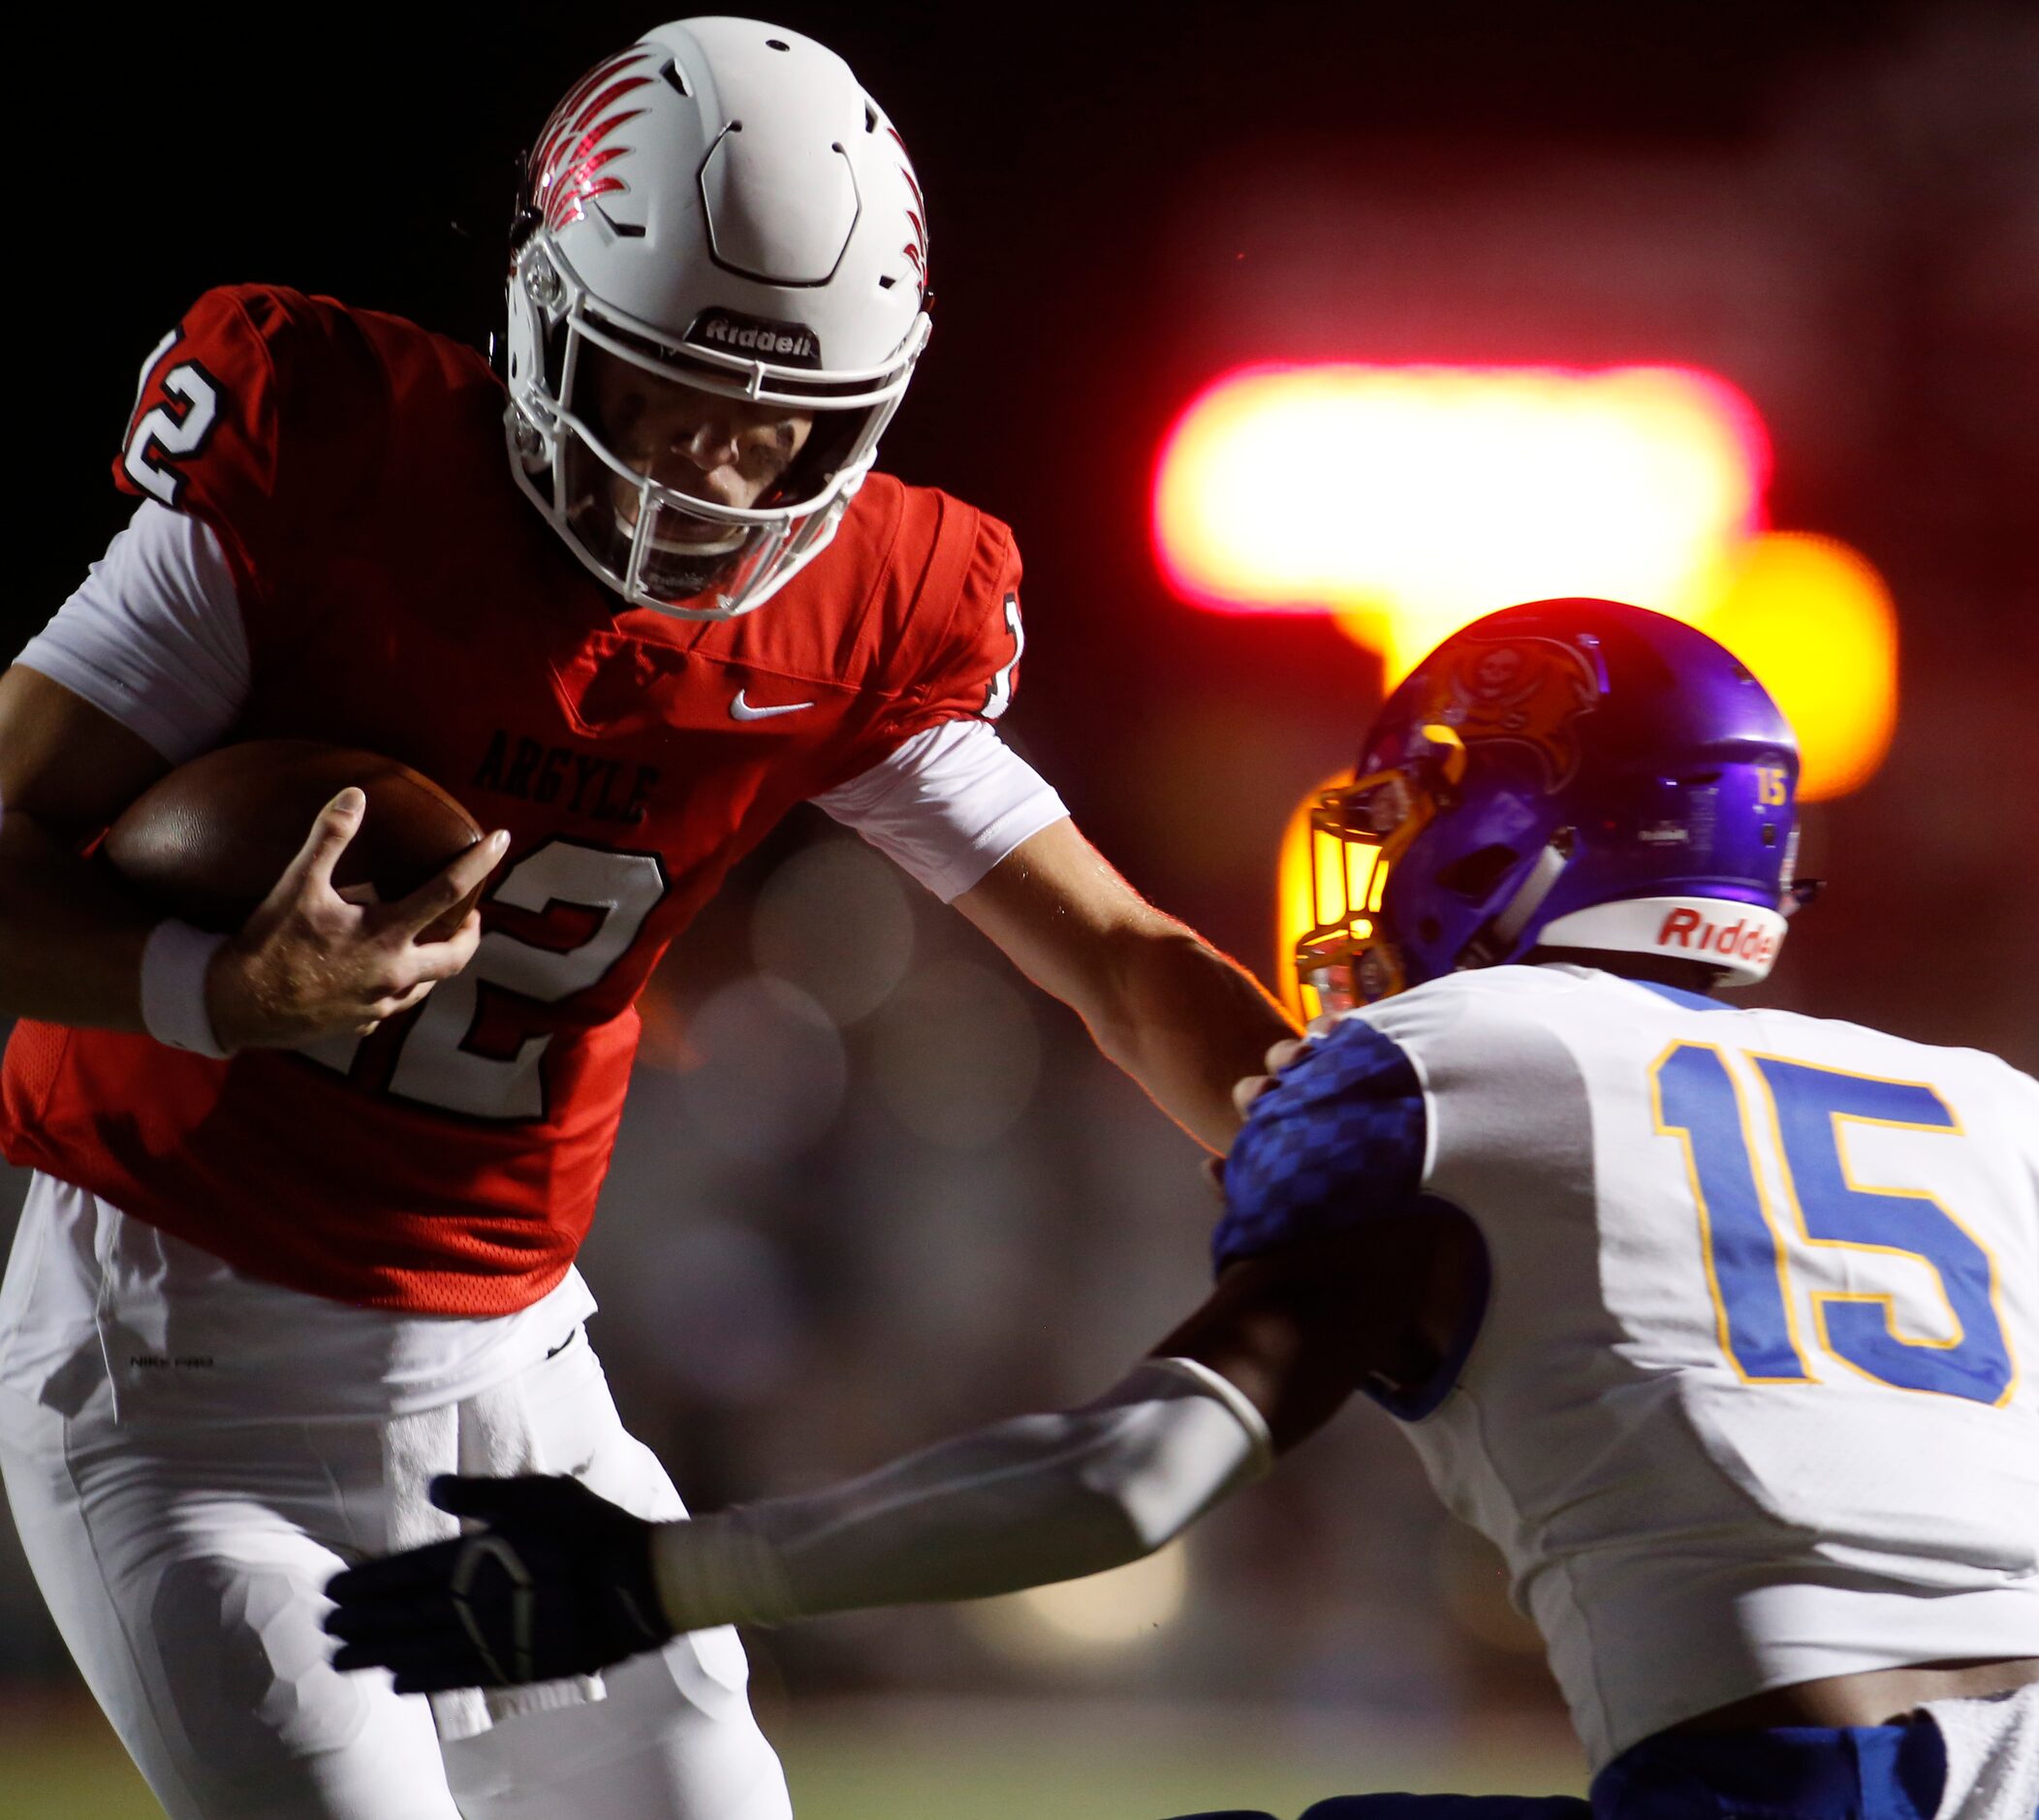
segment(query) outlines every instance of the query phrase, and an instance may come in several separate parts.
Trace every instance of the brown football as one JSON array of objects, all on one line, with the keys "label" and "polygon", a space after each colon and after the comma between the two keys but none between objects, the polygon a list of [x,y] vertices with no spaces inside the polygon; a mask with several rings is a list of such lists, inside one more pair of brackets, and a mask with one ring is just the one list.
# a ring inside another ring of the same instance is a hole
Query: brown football
[{"label": "brown football", "polygon": [[[390,902],[406,895],[480,838],[482,831],[456,799],[423,774],[387,756],[312,741],[280,739],[244,742],[216,749],[173,770],[130,804],[108,832],[100,852],[124,880],[155,907],[204,929],[238,931],[300,850],[319,812],[343,788],[356,784],[366,793],[366,807],[360,829],[334,867],[334,886],[347,896]],[[473,896],[427,932],[442,937],[457,926]]]}]

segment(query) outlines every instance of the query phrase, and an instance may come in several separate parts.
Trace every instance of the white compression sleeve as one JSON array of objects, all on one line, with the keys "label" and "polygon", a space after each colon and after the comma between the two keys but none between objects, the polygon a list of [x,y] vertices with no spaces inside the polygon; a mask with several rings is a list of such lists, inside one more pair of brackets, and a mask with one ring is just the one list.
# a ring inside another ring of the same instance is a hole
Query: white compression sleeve
[{"label": "white compression sleeve", "polygon": [[1195,1361],[1147,1360],[1100,1399],[1076,1411],[1014,1419],[952,1440],[833,1488],[659,1526],[653,1541],[654,1569],[668,1616],[682,1631],[733,1621],[765,1621],[863,1606],[980,1597],[1101,1571],[1152,1552],[1226,1495],[1267,1473],[1273,1455],[1260,1413],[1231,1382]]}]

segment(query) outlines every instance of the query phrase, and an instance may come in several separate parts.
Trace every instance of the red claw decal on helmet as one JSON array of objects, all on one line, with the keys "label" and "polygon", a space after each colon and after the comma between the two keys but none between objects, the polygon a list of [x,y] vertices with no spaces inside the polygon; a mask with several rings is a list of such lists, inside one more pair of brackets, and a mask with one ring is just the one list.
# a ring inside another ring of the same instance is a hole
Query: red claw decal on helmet
[{"label": "red claw decal on helmet", "polygon": [[650,73],[625,74],[634,65],[647,62],[655,53],[637,47],[607,59],[585,75],[558,105],[541,132],[530,165],[530,204],[553,232],[585,216],[587,204],[600,195],[627,190],[624,180],[604,169],[631,149],[625,145],[605,145],[604,141],[643,110],[616,110],[624,96],[652,82]]},{"label": "red claw decal on helmet", "polygon": [[926,233],[925,225],[925,205],[924,197],[904,143],[896,129],[888,124],[886,131],[899,152],[901,173],[912,193],[913,204],[905,211],[912,235],[901,250],[915,269],[917,280],[924,292],[927,286]]}]

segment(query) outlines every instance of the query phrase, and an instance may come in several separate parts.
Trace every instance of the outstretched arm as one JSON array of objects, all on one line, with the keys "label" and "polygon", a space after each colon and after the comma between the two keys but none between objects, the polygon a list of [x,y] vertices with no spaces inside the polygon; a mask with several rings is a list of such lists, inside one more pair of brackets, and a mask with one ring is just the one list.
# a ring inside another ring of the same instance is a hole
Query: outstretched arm
[{"label": "outstretched arm", "polygon": [[1265,1475],[1273,1460],[1269,1429],[1259,1410],[1223,1376],[1187,1358],[1148,1358],[1101,1397],[1076,1410],[1016,1418],[942,1443],[836,1488],[724,1512],[707,1526],[665,1524],[654,1535],[651,1553],[662,1607],[676,1628],[699,1628],[708,1612],[764,1622],[869,1605],[977,1598],[1103,1571],[1150,1553],[1229,1494]]},{"label": "outstretched arm", "polygon": [[1223,1151],[1239,1126],[1231,1089],[1241,1077],[1257,1073],[1270,1045],[1295,1034],[1294,1025],[1268,992],[1242,968],[1140,896],[1066,818],[1032,834],[954,902],[1034,982],[1077,1010],[1105,1054],[1134,1077],[1162,1109],[1212,1150]]},{"label": "outstretched arm", "polygon": [[584,1673],[661,1643],[674,1632],[734,1621],[770,1621],[868,1605],[979,1597],[1102,1571],[1155,1550],[1329,1419],[1358,1382],[1390,1374],[1433,1267],[1427,1240],[1386,1223],[1233,1265],[1210,1299],[1111,1392],[1079,1409],[997,1423],[832,1488],[668,1524],[642,1523],[568,1479],[440,1480],[433,1491],[442,1507],[486,1522],[479,1533],[353,1569],[331,1582],[338,1667],[389,1666],[404,1692]]},{"label": "outstretched arm", "polygon": [[827,1490],[669,1524],[640,1522],[569,1478],[438,1479],[430,1490],[439,1507],[486,1522],[484,1531],[351,1569],[329,1583],[337,1668],[390,1667],[401,1692],[552,1679],[598,1669],[683,1631],[734,1621],[772,1621],[863,1606],[979,1597],[1104,1570],[1151,1552],[1225,1494],[1266,1472],[1270,1456],[1263,1418],[1227,1381],[1189,1361],[1147,1361],[1102,1397],[1080,1409],[997,1423]]},{"label": "outstretched arm", "polygon": [[659,1527],[651,1549],[662,1607],[678,1629],[733,1620],[775,1620],[862,1606],[981,1597],[1108,1570],[1155,1551],[1327,1423],[1362,1384],[1391,1389],[1429,1378],[1470,1310],[1471,1280],[1463,1232],[1425,1213],[1279,1247],[1227,1268],[1212,1295],[1110,1392],[1076,1410],[1006,1421],[926,1450],[839,1487]]}]

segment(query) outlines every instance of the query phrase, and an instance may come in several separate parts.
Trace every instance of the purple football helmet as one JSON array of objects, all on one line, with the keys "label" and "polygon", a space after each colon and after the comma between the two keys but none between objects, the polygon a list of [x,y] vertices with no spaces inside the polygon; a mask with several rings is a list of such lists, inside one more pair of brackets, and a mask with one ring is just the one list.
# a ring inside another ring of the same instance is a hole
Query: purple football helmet
[{"label": "purple football helmet", "polygon": [[1752,674],[1721,644],[1679,621],[1634,606],[1597,599],[1556,599],[1518,605],[1483,617],[1440,643],[1387,700],[1367,736],[1353,783],[1328,792],[1312,810],[1311,844],[1317,924],[1297,947],[1298,973],[1329,1011],[1371,1001],[1455,970],[1518,961],[1538,947],[1631,952],[1697,961],[1737,986],[1762,980],[1776,956],[1789,911],[1809,890],[1793,882],[1798,745],[1791,727]]}]

